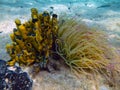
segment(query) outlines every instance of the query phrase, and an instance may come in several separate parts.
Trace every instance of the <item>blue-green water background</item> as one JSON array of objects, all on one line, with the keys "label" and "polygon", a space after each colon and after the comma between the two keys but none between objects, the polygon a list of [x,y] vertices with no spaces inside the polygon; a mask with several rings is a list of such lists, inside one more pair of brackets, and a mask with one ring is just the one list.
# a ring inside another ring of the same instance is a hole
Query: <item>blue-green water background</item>
[{"label": "blue-green water background", "polygon": [[[1,22],[5,20],[9,20],[13,19],[18,18],[24,21],[30,18],[30,8],[35,7],[40,11],[49,10],[47,11],[55,13],[59,15],[65,13],[63,14],[67,14],[66,15],[76,19],[80,19],[83,21],[84,21],[89,25],[95,26],[96,25],[105,30],[111,37],[109,38],[111,42],[115,43],[113,44],[119,46],[120,44],[120,21],[119,23],[120,17],[120,0],[0,0],[0,22]],[[113,23],[111,23],[115,21],[117,22]],[[118,18],[118,22],[117,20]]]}]

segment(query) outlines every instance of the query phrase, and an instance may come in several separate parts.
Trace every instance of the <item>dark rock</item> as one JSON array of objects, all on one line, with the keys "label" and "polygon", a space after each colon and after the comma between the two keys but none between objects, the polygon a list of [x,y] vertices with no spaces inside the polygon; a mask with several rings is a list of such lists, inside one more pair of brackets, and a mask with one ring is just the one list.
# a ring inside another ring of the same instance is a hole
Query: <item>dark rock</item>
[{"label": "dark rock", "polygon": [[1,34],[3,31],[0,31]]},{"label": "dark rock", "polygon": [[0,90],[3,90],[7,88],[7,82],[6,84],[5,79],[1,78],[3,79],[0,78]]},{"label": "dark rock", "polygon": [[52,6],[49,8],[54,9],[54,7]]},{"label": "dark rock", "polygon": [[23,72],[21,68],[16,66],[16,68],[15,72],[18,73],[22,73]]},{"label": "dark rock", "polygon": [[6,65],[6,61],[0,60],[0,77],[3,77],[5,74],[7,69]]},{"label": "dark rock", "polygon": [[9,73],[8,71],[5,77],[6,78],[11,82],[15,81],[17,78],[18,74],[17,73],[13,71],[9,71]]},{"label": "dark rock", "polygon": [[18,76],[16,83],[17,84],[16,88],[20,88],[16,90],[32,90],[32,82],[33,84],[32,80],[31,80],[26,72],[22,72],[24,73],[20,73]]},{"label": "dark rock", "polygon": [[28,74],[28,73],[22,71],[22,69],[20,67],[16,66],[12,67],[16,70],[12,70],[8,69],[11,67],[7,65],[6,62],[7,61],[1,60],[0,61],[0,90],[5,90],[3,89],[7,90],[5,89],[10,90],[32,90],[32,86],[33,82],[30,78]]},{"label": "dark rock", "polygon": [[108,4],[104,5],[102,5],[96,8],[104,8],[112,6]]},{"label": "dark rock", "polygon": [[23,8],[23,6],[20,6],[20,8]]}]

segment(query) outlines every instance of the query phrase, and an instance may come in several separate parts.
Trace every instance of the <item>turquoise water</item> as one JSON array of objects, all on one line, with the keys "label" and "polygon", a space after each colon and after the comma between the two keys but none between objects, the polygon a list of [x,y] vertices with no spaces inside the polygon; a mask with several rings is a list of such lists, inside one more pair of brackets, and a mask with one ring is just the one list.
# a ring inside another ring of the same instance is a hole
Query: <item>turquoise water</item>
[{"label": "turquoise water", "polygon": [[109,38],[112,43],[113,41],[115,45],[119,46],[120,32],[120,0],[0,0],[0,20],[1,22],[7,20],[13,20],[16,18],[18,18],[24,21],[24,20],[28,20],[30,17],[30,8],[35,7],[40,11],[48,10],[50,12],[55,13],[59,15],[61,14],[65,14],[71,17],[76,19],[80,19],[89,25],[96,25],[103,29],[109,34],[110,38]]},{"label": "turquoise water", "polygon": [[[103,12],[104,13],[109,10],[112,10],[118,12],[120,11],[120,0],[0,0],[0,15],[6,13],[7,13],[11,15],[24,14],[29,13],[29,9],[33,7],[35,7],[39,9],[40,11],[44,10],[48,10],[51,11],[51,6],[52,8],[53,6],[52,10],[55,12],[59,13],[62,12],[60,11],[65,12],[69,14],[76,15],[87,18],[92,18],[92,17],[96,18],[97,16],[102,17]],[[102,19],[104,18],[100,18]]]}]

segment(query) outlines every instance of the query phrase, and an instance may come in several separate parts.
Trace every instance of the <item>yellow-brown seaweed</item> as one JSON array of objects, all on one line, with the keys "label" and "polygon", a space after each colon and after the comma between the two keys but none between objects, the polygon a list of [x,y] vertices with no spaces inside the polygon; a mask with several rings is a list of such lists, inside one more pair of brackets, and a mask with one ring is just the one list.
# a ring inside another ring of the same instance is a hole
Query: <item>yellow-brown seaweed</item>
[{"label": "yellow-brown seaweed", "polygon": [[57,38],[58,25],[57,16],[56,14],[53,14],[52,19],[51,17],[49,13],[50,12],[44,11],[44,12],[39,14],[36,8],[32,8],[31,11],[31,19],[28,21],[22,24],[20,20],[18,19],[15,20],[16,28],[14,29],[12,34],[10,34],[10,36],[13,42],[13,44],[9,45],[10,44],[6,45],[6,47],[7,51],[11,57],[11,60],[7,63],[12,66],[13,65],[17,62],[20,65],[30,65],[34,63],[42,64],[39,66],[45,69],[47,64],[51,53],[50,51],[52,50],[53,46],[53,42],[55,42],[55,37]]},{"label": "yellow-brown seaweed", "polygon": [[[84,24],[77,21],[78,20],[68,19],[63,20],[65,21],[64,23],[60,23],[60,25],[58,33],[58,38],[60,39],[57,39],[56,43],[58,43],[58,47],[57,53],[64,59],[66,64],[70,66],[70,67],[74,72],[74,70],[80,72],[84,73],[86,69],[87,70],[95,71],[97,72],[102,69],[105,69],[111,61],[115,56],[115,55],[112,48],[109,44],[107,39],[107,35],[103,31],[99,30],[96,29],[98,28],[91,28]],[[61,22],[63,21],[61,18]]]}]

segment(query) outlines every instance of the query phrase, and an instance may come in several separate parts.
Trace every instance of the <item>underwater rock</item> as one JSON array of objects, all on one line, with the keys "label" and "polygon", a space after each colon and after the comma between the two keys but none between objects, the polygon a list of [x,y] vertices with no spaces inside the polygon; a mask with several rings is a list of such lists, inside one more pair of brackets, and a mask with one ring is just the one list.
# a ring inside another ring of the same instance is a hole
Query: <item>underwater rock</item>
[{"label": "underwater rock", "polygon": [[7,68],[6,66],[6,62],[2,60],[0,60],[0,77],[4,76],[6,72]]},{"label": "underwater rock", "polygon": [[32,90],[32,87],[33,81],[32,81],[27,73],[22,71],[22,69],[20,67],[16,66],[11,67],[7,65],[6,61],[2,60],[0,60],[0,90],[5,90],[3,89],[12,90]]},{"label": "underwater rock", "polygon": [[[16,88],[19,88],[21,90],[30,90],[32,86],[32,80],[30,80],[28,74],[25,72],[21,73],[18,75],[18,77],[16,83],[17,84]],[[21,88],[21,86],[22,86],[22,87]]]},{"label": "underwater rock", "polygon": [[3,31],[0,31],[1,34]]},{"label": "underwater rock", "polygon": [[104,5],[102,5],[96,8],[106,8],[112,6],[108,4]]},{"label": "underwater rock", "polygon": [[7,85],[5,82],[5,80],[0,78],[0,90],[4,90],[4,89]]}]

